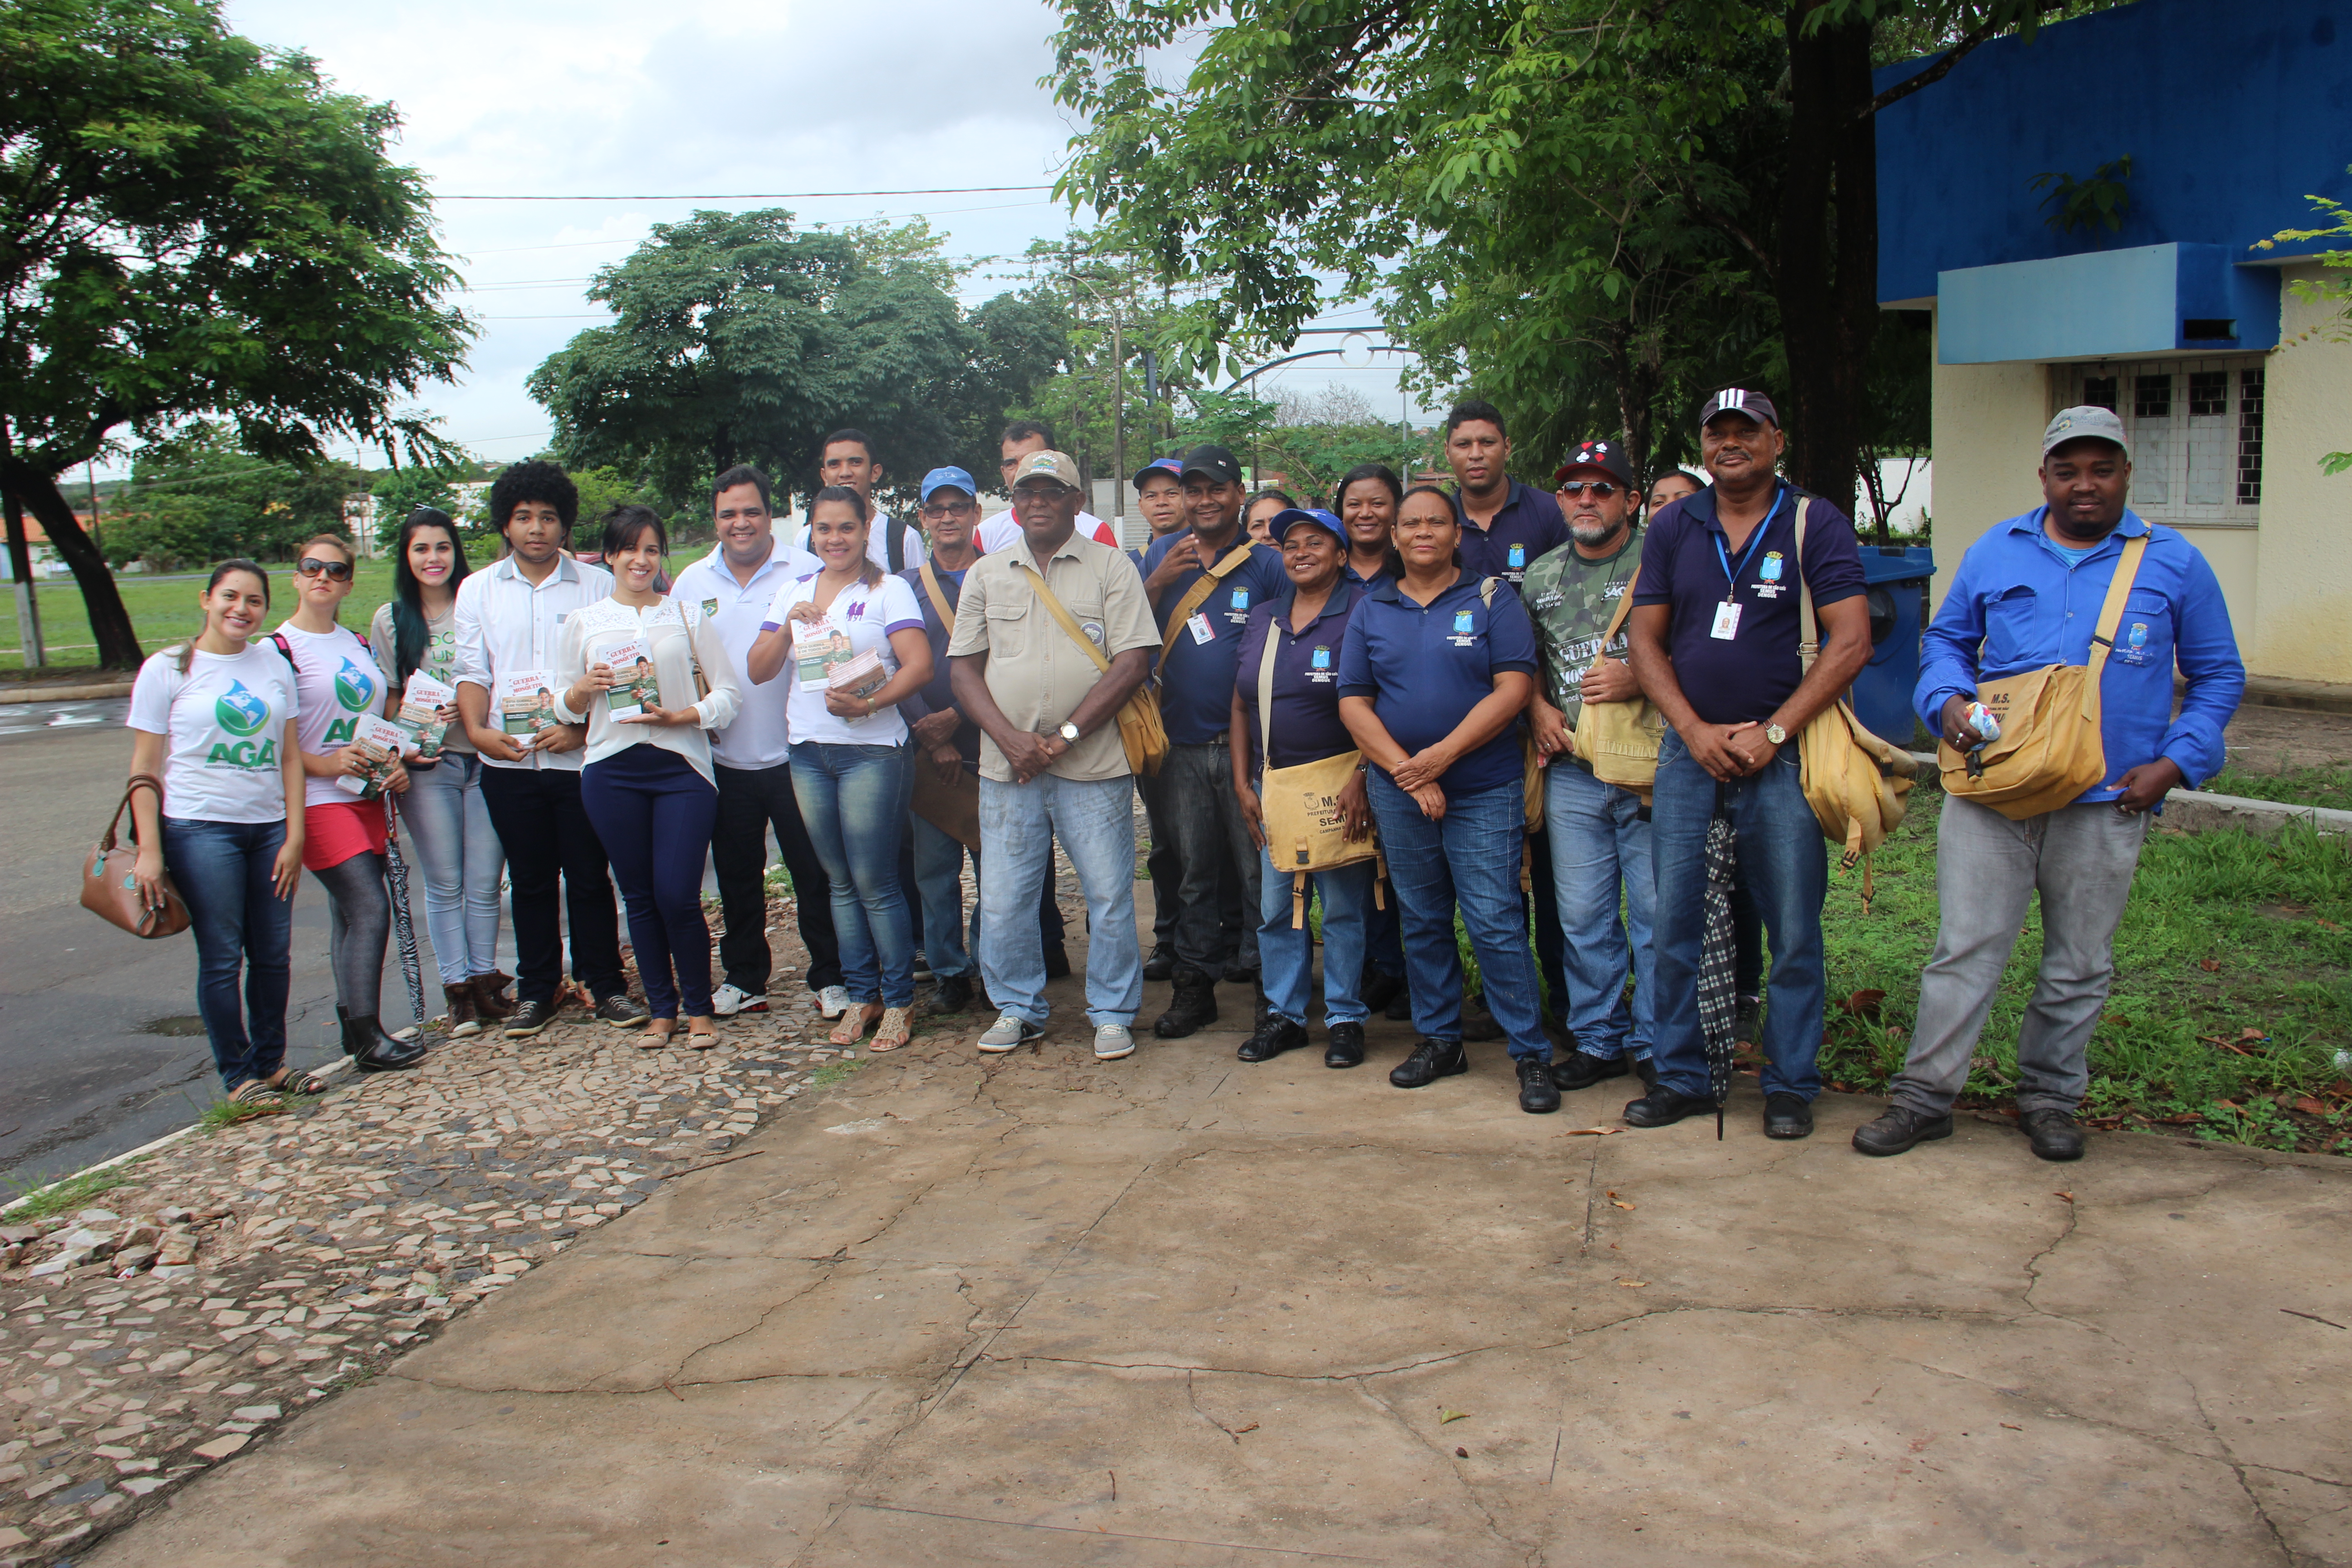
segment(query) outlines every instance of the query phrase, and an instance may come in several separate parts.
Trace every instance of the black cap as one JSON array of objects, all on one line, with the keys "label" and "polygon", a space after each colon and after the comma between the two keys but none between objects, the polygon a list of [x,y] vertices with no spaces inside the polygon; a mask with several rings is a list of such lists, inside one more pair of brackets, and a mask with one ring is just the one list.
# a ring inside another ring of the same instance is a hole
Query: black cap
[{"label": "black cap", "polygon": [[1704,405],[1698,421],[1702,428],[1716,416],[1726,412],[1739,412],[1760,423],[1780,427],[1776,407],[1769,397],[1759,392],[1745,388],[1732,387],[1717,391]]},{"label": "black cap", "polygon": [[1202,473],[1219,483],[1239,484],[1243,482],[1243,470],[1234,454],[1221,445],[1206,444],[1195,447],[1183,458],[1182,474]]},{"label": "black cap", "polygon": [[1633,477],[1620,442],[1589,440],[1580,444],[1563,462],[1554,475],[1555,485],[1564,481],[1572,470],[1580,468],[1598,468],[1606,472],[1630,491],[1633,487]]}]

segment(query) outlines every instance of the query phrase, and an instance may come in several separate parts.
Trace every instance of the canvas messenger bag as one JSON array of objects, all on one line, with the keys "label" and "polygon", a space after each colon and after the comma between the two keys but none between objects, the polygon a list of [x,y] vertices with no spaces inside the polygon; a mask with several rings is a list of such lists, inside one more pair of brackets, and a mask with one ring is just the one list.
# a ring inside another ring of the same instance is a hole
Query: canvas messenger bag
[{"label": "canvas messenger bag", "polygon": [[[1156,692],[1148,679],[1124,703],[1116,717],[1129,769],[1138,775],[1156,775],[1168,752],[1170,744],[1161,717]],[[1026,574],[1034,594],[1074,643],[1086,651],[1100,671],[1108,673],[1110,658],[1086,636],[1076,620],[1052,592],[1042,576],[1025,563],[1015,561],[1015,569]],[[1195,584],[1202,598],[1206,594]]]},{"label": "canvas messenger bag", "polygon": [[[1659,751],[1665,726],[1663,711],[1644,696],[1636,699],[1604,702],[1582,700],[1572,738],[1572,753],[1589,765],[1597,780],[1633,792],[1648,805],[1654,784]],[[1639,577],[1639,566],[1626,584],[1617,609],[1601,637],[1593,668],[1598,668],[1630,614]]]},{"label": "canvas messenger bag", "polygon": [[[1841,847],[1840,870],[1851,869],[1857,860],[1864,860],[1863,904],[1867,914],[1874,889],[1867,858],[1903,820],[1916,765],[1907,752],[1886,742],[1861,723],[1843,694],[1809,721],[1799,737],[1801,785],[1827,839]],[[1819,653],[1819,636],[1811,594],[1803,574],[1803,551],[1811,498],[1800,500],[1794,527],[1800,588],[1800,667],[1810,673]]]},{"label": "canvas messenger bag", "polygon": [[2012,820],[2022,820],[2064,806],[2105,780],[2106,769],[2102,734],[2101,677],[2148,540],[2144,533],[2126,541],[2091,640],[2088,667],[2056,664],[1981,684],[1977,697],[1999,721],[2000,736],[1963,754],[1939,738],[1938,759],[1945,791],[1996,811]]},{"label": "canvas messenger bag", "polygon": [[[1293,929],[1304,928],[1307,875],[1379,858],[1378,841],[1370,834],[1359,840],[1347,837],[1338,799],[1360,768],[1360,752],[1354,750],[1281,769],[1266,764],[1258,789],[1270,863],[1293,874]],[[1279,624],[1270,624],[1257,678],[1261,758],[1270,757],[1273,675],[1281,633]]]}]

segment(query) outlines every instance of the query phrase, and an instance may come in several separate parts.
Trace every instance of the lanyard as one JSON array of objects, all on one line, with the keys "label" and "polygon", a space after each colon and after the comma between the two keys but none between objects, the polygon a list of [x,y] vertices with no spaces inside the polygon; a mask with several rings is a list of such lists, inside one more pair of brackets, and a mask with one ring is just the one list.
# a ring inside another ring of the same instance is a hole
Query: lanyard
[{"label": "lanyard", "polygon": [[1724,536],[1720,533],[1711,536],[1716,549],[1727,578],[1726,601],[1731,602],[1738,576],[1744,574],[1761,545],[1785,500],[1788,491],[1784,485],[1768,516],[1758,527],[1735,569],[1725,548]]}]

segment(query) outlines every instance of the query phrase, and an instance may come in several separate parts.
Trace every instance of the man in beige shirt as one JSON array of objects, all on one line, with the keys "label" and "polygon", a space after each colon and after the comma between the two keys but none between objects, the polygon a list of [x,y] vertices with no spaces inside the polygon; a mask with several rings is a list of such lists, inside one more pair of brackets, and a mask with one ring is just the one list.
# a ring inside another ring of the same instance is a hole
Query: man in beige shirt
[{"label": "man in beige shirt", "polygon": [[[982,730],[979,817],[987,853],[981,860],[980,968],[1001,1016],[978,1042],[982,1052],[1003,1053],[1040,1036],[1050,1010],[1042,994],[1046,979],[1037,922],[1026,914],[1057,835],[1079,878],[1088,905],[1087,1006],[1097,1059],[1123,1058],[1134,1050],[1131,1025],[1141,1000],[1141,960],[1133,906],[1132,778],[1117,723],[1118,711],[1143,681],[1159,635],[1133,564],[1119,551],[1077,534],[1080,474],[1070,457],[1048,449],[1024,456],[1013,474],[1012,495],[1023,538],[978,560],[965,578],[948,654],[955,701]],[[1041,569],[1044,582],[1108,668],[1066,633],[1037,593]]]}]

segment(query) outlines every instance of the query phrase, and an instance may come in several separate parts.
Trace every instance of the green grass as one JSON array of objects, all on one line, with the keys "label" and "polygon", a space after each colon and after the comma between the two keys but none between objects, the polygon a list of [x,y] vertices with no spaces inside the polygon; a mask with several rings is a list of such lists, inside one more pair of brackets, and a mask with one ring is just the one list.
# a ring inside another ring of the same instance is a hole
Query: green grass
[{"label": "green grass", "polygon": [[820,1067],[812,1074],[810,1081],[814,1088],[829,1088],[845,1081],[865,1065],[863,1058],[851,1058],[829,1062]]},{"label": "green grass", "polygon": [[[2092,1041],[2085,1116],[2106,1127],[2185,1129],[2205,1137],[2282,1149],[2352,1153],[2352,1085],[2335,1058],[2352,1046],[2352,845],[2298,829],[2270,842],[2233,831],[2177,836],[2158,830],[2148,837],[2117,941],[2115,986]],[[1861,913],[1859,869],[1833,879],[1824,918],[1830,1003],[1822,1066],[1826,1082],[1840,1090],[1881,1093],[1903,1061],[1921,972],[1936,933],[1934,828],[1943,796],[1930,789],[1915,793],[1913,813],[1878,855],[1874,912]],[[1962,1104],[1994,1107],[2008,1102],[2016,1086],[2015,1037],[2039,961],[2039,911],[2029,915],[1978,1050]]]},{"label": "green grass", "polygon": [[23,1197],[17,1205],[7,1209],[6,1218],[15,1223],[27,1223],[78,1209],[102,1194],[131,1184],[138,1160],[98,1170],[87,1171],[59,1182],[43,1191],[35,1191],[9,1177],[7,1181]]},{"label": "green grass", "polygon": [[[203,574],[156,579],[131,574],[116,579],[142,646],[149,653],[200,631],[203,618],[197,603],[205,583]],[[37,591],[38,612],[48,664],[44,674],[95,667],[95,652],[80,591],[71,578],[41,580]],[[388,558],[358,562],[353,588],[341,614],[341,624],[364,637],[375,609],[392,596],[392,563]],[[18,633],[14,590],[0,591],[0,679],[25,669]],[[266,626],[273,629],[294,607],[291,564],[271,565],[271,614]]]},{"label": "green grass", "polygon": [[2352,809],[2352,765],[2310,766],[2270,773],[2246,772],[2234,763],[2202,787],[2211,792],[2250,798],[2336,809]]},{"label": "green grass", "polygon": [[199,1113],[198,1125],[208,1133],[219,1131],[259,1117],[282,1114],[282,1110],[259,1106],[222,1097],[207,1106]]}]

